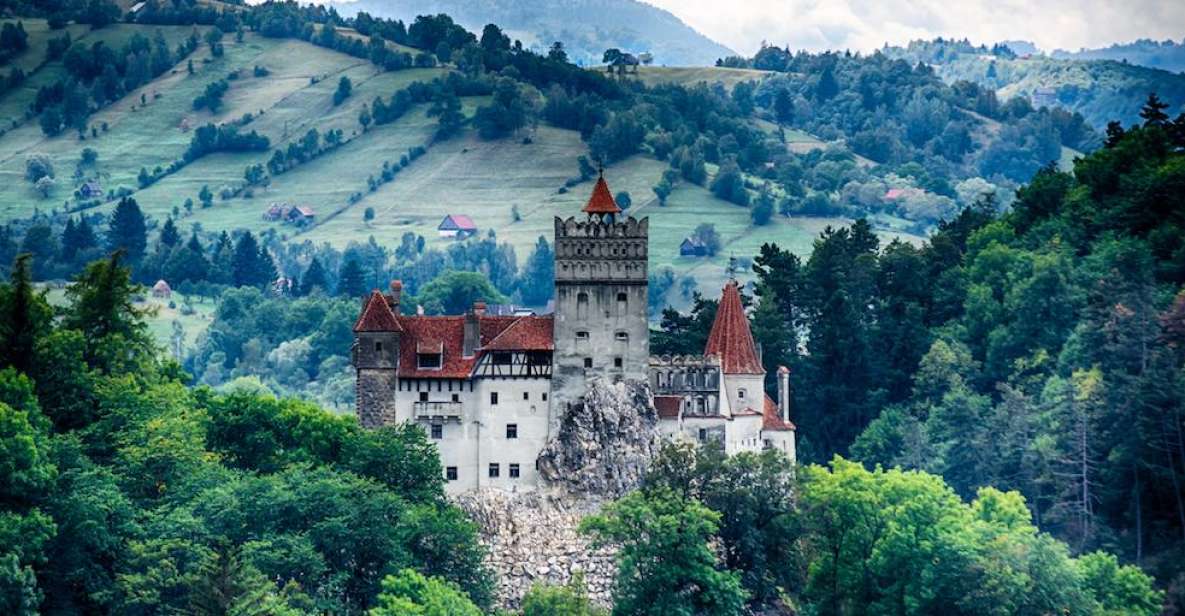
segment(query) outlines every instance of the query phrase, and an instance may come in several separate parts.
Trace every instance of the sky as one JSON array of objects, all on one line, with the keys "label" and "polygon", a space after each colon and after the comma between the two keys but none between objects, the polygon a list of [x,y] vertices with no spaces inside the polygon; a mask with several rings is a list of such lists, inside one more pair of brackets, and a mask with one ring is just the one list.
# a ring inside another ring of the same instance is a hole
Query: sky
[{"label": "sky", "polygon": [[1185,36],[1185,0],[735,0],[724,3],[719,0],[643,0],[673,13],[693,28],[744,55],[752,55],[763,42],[807,50],[842,49],[869,51],[886,44],[903,44],[913,39],[943,37],[969,38],[975,44],[1009,40],[1029,40],[1042,50],[1092,48],[1143,38],[1181,41]]}]

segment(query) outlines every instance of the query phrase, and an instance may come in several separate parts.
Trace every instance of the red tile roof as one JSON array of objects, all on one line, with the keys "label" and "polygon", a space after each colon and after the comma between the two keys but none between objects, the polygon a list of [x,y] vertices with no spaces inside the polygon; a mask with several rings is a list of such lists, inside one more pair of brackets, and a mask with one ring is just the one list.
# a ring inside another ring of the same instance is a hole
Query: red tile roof
[{"label": "red tile roof", "polygon": [[353,331],[358,332],[398,332],[402,331],[399,321],[382,293],[377,290],[373,290],[366,304],[354,326]]},{"label": "red tile roof", "polygon": [[[464,357],[464,316],[400,316],[398,319],[404,333],[401,340],[399,374],[400,378],[441,378],[462,379],[470,376],[482,352],[489,350],[552,350],[552,317],[479,316],[479,352],[469,357]],[[419,369],[416,352],[442,353],[441,366],[437,369]]]},{"label": "red tile roof", "polygon": [[766,394],[765,399],[763,417],[763,430],[780,431],[793,431],[797,429],[792,422],[782,420],[780,414],[777,404]]},{"label": "red tile roof", "polygon": [[518,318],[481,349],[507,351],[511,350],[540,351],[550,351],[554,349],[553,326],[553,318],[549,316],[524,316]]},{"label": "red tile roof", "polygon": [[439,225],[437,229],[448,230],[476,230],[476,226],[472,219],[466,215],[451,214],[446,216]]},{"label": "red tile roof", "polygon": [[603,177],[599,177],[587,204],[583,209],[584,213],[595,214],[617,214],[622,212],[621,208],[617,205],[608,187],[606,182]]},{"label": "red tile roof", "polygon": [[765,372],[757,355],[756,348],[742,304],[736,282],[730,280],[724,287],[715,320],[706,345],[705,354],[718,355],[721,359],[723,374],[764,374]]},{"label": "red tile roof", "polygon": [[654,398],[654,405],[658,413],[660,418],[669,419],[678,418],[682,399],[682,397],[677,395],[656,395]]}]

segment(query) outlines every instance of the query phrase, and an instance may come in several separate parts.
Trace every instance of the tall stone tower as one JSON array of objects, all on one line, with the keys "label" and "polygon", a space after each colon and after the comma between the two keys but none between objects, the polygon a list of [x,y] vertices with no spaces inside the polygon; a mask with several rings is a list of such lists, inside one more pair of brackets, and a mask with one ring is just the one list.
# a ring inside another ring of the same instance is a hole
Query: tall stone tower
[{"label": "tall stone tower", "polygon": [[352,350],[352,363],[356,370],[356,410],[362,427],[375,428],[395,423],[395,397],[398,386],[398,372],[400,352],[400,338],[403,331],[396,315],[401,291],[401,283],[392,282],[391,295],[385,296],[377,290],[364,300],[363,309],[353,329],[355,338]]},{"label": "tall stone tower", "polygon": [[582,397],[588,377],[602,376],[611,381],[647,379],[649,353],[647,312],[648,292],[647,264],[648,254],[648,219],[621,218],[622,214],[602,176],[598,180],[584,209],[585,219],[555,217],[555,290],[553,394],[553,422],[563,415],[568,403]]}]

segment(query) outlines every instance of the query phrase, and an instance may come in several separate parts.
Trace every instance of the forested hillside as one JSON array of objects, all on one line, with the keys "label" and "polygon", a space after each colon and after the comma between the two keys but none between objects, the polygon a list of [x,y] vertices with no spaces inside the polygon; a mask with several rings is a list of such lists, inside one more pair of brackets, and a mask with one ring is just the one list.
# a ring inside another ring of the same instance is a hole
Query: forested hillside
[{"label": "forested hillside", "polygon": [[[1081,552],[1105,547],[1150,570],[1171,592],[1169,603],[1179,610],[1184,599],[1185,487],[1185,371],[1185,200],[1185,114],[1171,121],[1154,99],[1141,110],[1142,126],[1112,131],[1104,148],[1077,162],[1072,174],[1047,168],[1019,191],[1011,212],[1000,216],[991,208],[968,208],[946,223],[921,247],[899,242],[882,245],[864,222],[823,232],[806,260],[770,244],[755,261],[753,330],[763,346],[767,375],[779,364],[792,367],[801,458],[825,463],[838,453],[872,465],[919,469],[938,474],[965,499],[985,486],[1019,491],[1032,509],[1035,523]],[[687,352],[701,344],[714,316],[714,302],[700,300],[691,315],[668,311],[652,347],[662,352]]]},{"label": "forested hillside", "polygon": [[360,10],[378,17],[400,19],[410,23],[418,15],[445,13],[470,30],[477,31],[490,22],[497,24],[527,47],[544,52],[556,41],[562,42],[570,58],[581,65],[600,65],[605,49],[616,48],[635,54],[649,53],[654,63],[669,66],[709,66],[718,58],[731,54],[729,49],[696,31],[667,11],[637,0],[538,0],[516,1],[494,0],[358,0],[347,2],[333,2],[334,7],[344,15],[353,15]]},{"label": "forested hillside", "polygon": [[1001,100],[1020,98],[1030,101],[1033,106],[1056,106],[1081,114],[1094,128],[1102,130],[1110,120],[1126,124],[1139,120],[1135,111],[1144,97],[1153,92],[1169,103],[1172,114],[1185,111],[1185,74],[1170,66],[1155,68],[1140,62],[1122,62],[1122,52],[1116,57],[1110,54],[1052,55],[1019,55],[1003,44],[992,47],[974,46],[966,41],[937,39],[932,41],[914,41],[905,47],[886,47],[882,52],[891,57],[929,64],[948,83],[967,81],[995,91]]},{"label": "forested hillside", "polygon": [[1185,39],[1180,42],[1170,40],[1158,41],[1147,39],[1142,39],[1127,43],[1118,43],[1102,48],[1071,50],[1055,50],[1049,55],[1057,59],[1094,60],[1111,60],[1178,73],[1185,71]]},{"label": "forested hillside", "polygon": [[[1081,115],[1032,105],[887,54],[794,53],[774,47],[703,70],[578,68],[560,47],[530,51],[492,23],[471,33],[445,14],[395,21],[295,5],[150,0],[143,5],[67,1],[7,4],[1,29],[0,260],[14,263],[0,296],[0,612],[16,614],[478,614],[491,609],[492,585],[473,523],[443,497],[436,449],[417,426],[364,432],[351,414],[350,327],[361,295],[394,279],[404,280],[403,310],[455,314],[477,300],[543,307],[552,294],[551,216],[578,212],[600,164],[628,214],[650,217],[652,352],[699,353],[714,316],[713,298],[725,276],[742,278],[768,374],[791,367],[801,469],[776,456],[726,458],[709,449],[667,448],[641,487],[585,522],[587,537],[618,548],[617,613],[1013,614],[1148,615],[1185,610],[1185,354],[1185,118],[1154,96],[1101,135]],[[567,587],[537,586],[523,603],[523,615],[597,614],[577,580]],[[480,231],[462,242],[437,236],[436,226],[445,213],[470,215]],[[700,241],[704,255],[679,254],[686,237]]]}]

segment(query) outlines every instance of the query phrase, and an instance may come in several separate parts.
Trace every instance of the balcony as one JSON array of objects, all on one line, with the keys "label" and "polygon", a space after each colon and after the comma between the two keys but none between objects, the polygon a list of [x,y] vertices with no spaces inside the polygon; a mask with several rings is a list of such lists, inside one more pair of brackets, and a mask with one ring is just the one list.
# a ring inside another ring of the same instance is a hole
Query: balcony
[{"label": "balcony", "polygon": [[413,403],[413,411],[416,419],[439,418],[451,418],[460,419],[462,412],[462,406],[460,402],[446,401],[417,401]]}]

